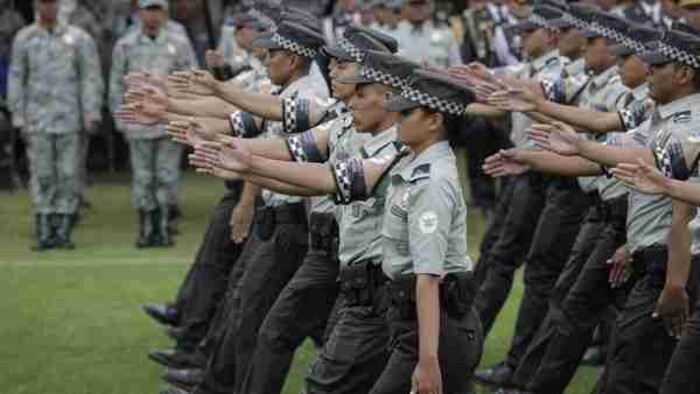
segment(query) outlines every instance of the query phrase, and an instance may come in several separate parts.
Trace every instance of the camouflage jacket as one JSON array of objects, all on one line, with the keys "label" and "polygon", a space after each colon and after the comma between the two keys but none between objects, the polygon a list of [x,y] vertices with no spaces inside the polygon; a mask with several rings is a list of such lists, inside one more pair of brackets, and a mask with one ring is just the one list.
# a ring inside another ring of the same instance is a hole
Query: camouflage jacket
[{"label": "camouflage jacket", "polygon": [[13,115],[13,122],[16,127],[24,127],[28,133],[70,133],[82,130],[85,116],[90,115],[94,120],[99,117],[104,87],[100,69],[99,59],[94,41],[87,33],[79,28],[65,24],[58,24],[52,33],[35,23],[19,31],[13,42],[12,55],[8,84],[8,106]]}]

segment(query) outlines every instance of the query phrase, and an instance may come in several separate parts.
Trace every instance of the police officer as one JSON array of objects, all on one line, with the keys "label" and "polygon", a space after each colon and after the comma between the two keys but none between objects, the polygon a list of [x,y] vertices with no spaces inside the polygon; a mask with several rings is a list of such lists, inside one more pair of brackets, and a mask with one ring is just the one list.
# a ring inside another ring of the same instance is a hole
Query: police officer
[{"label": "police officer", "polygon": [[405,6],[406,20],[400,22],[394,36],[399,43],[399,54],[419,64],[428,64],[434,67],[445,68],[462,63],[457,43],[452,32],[449,28],[435,26],[431,20],[432,2],[428,0],[407,0]]},{"label": "police officer", "polygon": [[43,0],[37,2],[38,19],[36,23],[21,30],[14,39],[9,79],[8,105],[13,115],[13,125],[22,129],[27,140],[32,175],[31,186],[36,212],[36,251],[56,247],[72,248],[71,234],[72,217],[76,212],[79,203],[76,193],[79,169],[78,153],[79,143],[79,131],[99,119],[103,88],[98,57],[93,39],[81,29],[57,20],[57,1]]},{"label": "police officer", "polygon": [[455,393],[468,391],[469,378],[481,357],[483,338],[478,318],[472,306],[475,285],[471,274],[472,264],[468,257],[466,235],[466,207],[462,195],[455,157],[448,144],[449,137],[459,133],[459,117],[464,115],[466,106],[473,98],[470,92],[438,74],[416,71],[400,96],[389,101],[387,108],[401,113],[399,139],[410,148],[411,154],[396,165],[389,174],[391,185],[388,193],[382,233],[384,250],[383,269],[390,279],[388,287],[390,302],[388,316],[393,345],[386,368],[372,389],[371,393],[395,393],[400,392],[427,393],[440,392]]},{"label": "police officer", "polygon": [[[132,202],[139,212],[139,234],[136,243],[136,247],[167,246],[172,245],[172,240],[168,230],[171,218],[171,209],[177,202],[182,147],[168,139],[162,126],[149,127],[145,126],[122,125],[117,122],[117,126],[125,135],[129,144],[132,172]],[[147,71],[154,75],[163,77],[173,71],[186,69],[196,64],[193,50],[189,42],[179,35],[173,34],[164,28],[167,18],[168,3],[163,0],[141,0],[139,4],[140,8],[140,15],[143,20],[140,30],[132,32],[121,38],[114,47],[110,80],[110,108],[113,113],[120,107],[123,99],[122,78],[131,71]]]}]

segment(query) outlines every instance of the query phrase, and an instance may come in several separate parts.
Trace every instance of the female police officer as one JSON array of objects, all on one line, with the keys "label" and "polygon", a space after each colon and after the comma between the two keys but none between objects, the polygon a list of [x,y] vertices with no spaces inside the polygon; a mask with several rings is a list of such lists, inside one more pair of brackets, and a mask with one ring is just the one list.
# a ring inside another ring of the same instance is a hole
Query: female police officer
[{"label": "female police officer", "polygon": [[415,71],[407,88],[387,103],[387,110],[401,112],[398,138],[410,148],[411,153],[399,162],[390,172],[390,185],[382,232],[384,243],[383,270],[390,278],[389,290],[391,305],[388,315],[393,345],[387,366],[371,393],[404,393],[410,390],[419,393],[463,393],[467,391],[469,376],[479,362],[483,341],[480,324],[472,309],[474,287],[471,275],[471,262],[467,254],[466,223],[466,209],[459,182],[455,156],[449,145],[448,138],[459,130],[459,120],[472,96],[470,92],[441,75],[424,71]]}]

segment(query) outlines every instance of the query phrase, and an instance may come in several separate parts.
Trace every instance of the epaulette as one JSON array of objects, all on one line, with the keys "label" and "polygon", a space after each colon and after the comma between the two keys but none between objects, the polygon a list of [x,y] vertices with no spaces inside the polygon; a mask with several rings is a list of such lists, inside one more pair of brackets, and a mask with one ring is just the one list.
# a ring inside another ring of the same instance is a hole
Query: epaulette
[{"label": "epaulette", "polygon": [[691,121],[692,117],[692,115],[691,110],[686,110],[674,114],[672,115],[672,119],[674,123],[681,124],[687,123]]},{"label": "epaulette", "polygon": [[425,163],[415,167],[410,177],[409,182],[413,182],[422,179],[426,179],[430,177],[430,173],[431,165],[430,163]]}]

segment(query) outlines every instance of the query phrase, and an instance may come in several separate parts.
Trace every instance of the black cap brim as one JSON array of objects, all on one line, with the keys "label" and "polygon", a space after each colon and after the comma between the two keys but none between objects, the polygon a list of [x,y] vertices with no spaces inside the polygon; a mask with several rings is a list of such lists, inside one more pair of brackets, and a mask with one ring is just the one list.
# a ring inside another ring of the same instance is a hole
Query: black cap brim
[{"label": "black cap brim", "polygon": [[395,95],[388,100],[385,105],[386,110],[390,112],[399,112],[410,109],[416,108],[421,106],[420,104],[410,100],[400,95]]},{"label": "black cap brim", "polygon": [[512,26],[510,29],[517,34],[523,34],[521,33],[531,32],[541,28],[541,26],[531,21],[524,21]]},{"label": "black cap brim", "polygon": [[266,49],[270,50],[275,49],[283,49],[283,47],[272,40],[273,34],[275,33],[267,32],[269,33],[264,33],[259,36],[254,40],[252,44],[254,47]]},{"label": "black cap brim", "polygon": [[647,51],[638,55],[643,61],[649,65],[658,65],[668,63],[674,61],[673,59],[669,57],[664,54],[659,50],[653,50]]},{"label": "black cap brim", "polygon": [[548,23],[554,28],[560,29],[563,30],[568,29],[575,28],[575,25],[563,18],[556,18],[558,19],[554,19],[548,20]]},{"label": "black cap brim", "polygon": [[337,46],[324,46],[322,49],[322,53],[329,57],[332,57],[344,61],[356,62],[356,60],[341,48]]},{"label": "black cap brim", "polygon": [[584,29],[580,31],[580,33],[581,37],[588,39],[600,37],[604,36],[602,34],[594,30],[590,29]]},{"label": "black cap brim", "polygon": [[360,74],[355,74],[357,75],[349,76],[339,77],[334,80],[337,82],[343,84],[363,84],[380,83],[372,79],[366,77]]},{"label": "black cap brim", "polygon": [[619,43],[614,45],[609,48],[609,53],[614,56],[620,57],[635,54],[635,50],[629,46],[624,44]]}]

